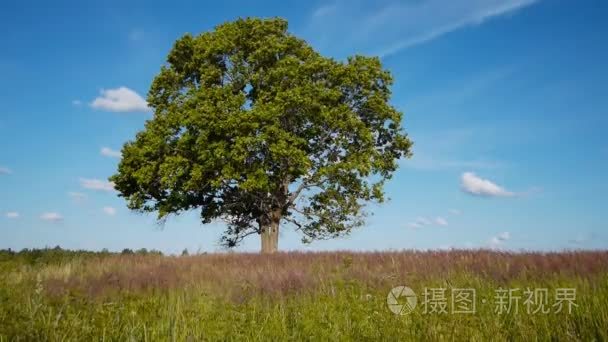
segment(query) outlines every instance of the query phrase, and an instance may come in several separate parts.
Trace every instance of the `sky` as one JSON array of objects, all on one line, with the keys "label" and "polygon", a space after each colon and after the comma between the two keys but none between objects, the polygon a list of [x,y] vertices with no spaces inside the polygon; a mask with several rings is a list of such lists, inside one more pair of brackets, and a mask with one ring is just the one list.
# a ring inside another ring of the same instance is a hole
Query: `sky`
[{"label": "sky", "polygon": [[[152,80],[159,71],[174,41],[187,32],[196,34],[213,29],[215,25],[244,16],[287,18],[290,32],[307,40],[320,53],[341,60],[353,54],[378,55],[395,80],[392,104],[404,113],[403,128],[414,141],[413,158],[400,161],[400,168],[385,188],[389,202],[370,205],[368,223],[347,237],[303,245],[297,232],[281,230],[279,245],[280,250],[382,250],[458,248],[492,248],[510,250],[608,249],[608,181],[608,142],[605,137],[608,126],[608,43],[608,3],[600,0],[479,0],[343,1],[255,2],[111,1],[100,2],[1,2],[0,14],[0,248],[22,249],[60,246],[64,248],[119,251],[125,248],[157,249],[166,253],[223,251],[218,242],[223,230],[221,222],[203,226],[194,212],[171,218],[163,225],[157,224],[154,214],[131,213],[106,179],[116,171],[122,145],[133,138],[151,116],[144,98]],[[259,251],[259,239],[252,235],[237,251]]]}]

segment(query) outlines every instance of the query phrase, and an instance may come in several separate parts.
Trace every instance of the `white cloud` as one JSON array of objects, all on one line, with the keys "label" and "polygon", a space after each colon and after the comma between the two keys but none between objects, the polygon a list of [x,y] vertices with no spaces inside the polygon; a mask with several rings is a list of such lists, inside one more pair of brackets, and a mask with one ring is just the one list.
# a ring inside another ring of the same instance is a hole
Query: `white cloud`
[{"label": "white cloud", "polygon": [[113,89],[101,90],[101,96],[97,97],[91,104],[93,108],[106,110],[116,112],[146,112],[150,110],[145,100],[138,94],[134,91],[126,87],[118,87],[120,88]]},{"label": "white cloud", "polygon": [[91,190],[101,191],[105,191],[109,192],[114,190],[114,183],[97,179],[90,179],[80,178],[80,183],[83,188]]},{"label": "white cloud", "polygon": [[104,213],[110,216],[114,216],[116,213],[116,209],[112,207],[107,206],[102,209]]},{"label": "white cloud", "polygon": [[13,219],[19,218],[20,216],[18,212],[8,212],[5,214],[6,218]]},{"label": "white cloud", "polygon": [[455,1],[433,0],[408,1],[368,2],[361,0],[338,0],[331,6],[324,5],[315,10],[311,16],[307,32],[308,38],[321,47],[331,49],[342,55],[349,55],[355,52],[385,56],[395,53],[403,49],[427,42],[448,33],[465,27],[478,25],[492,18],[511,13],[535,3],[538,0],[461,0]]},{"label": "white cloud", "polygon": [[63,217],[59,214],[55,212],[46,212],[48,213],[43,213],[40,217],[42,220],[54,222],[58,222],[63,220]]},{"label": "white cloud", "polygon": [[107,147],[102,147],[100,151],[101,155],[108,157],[116,158],[120,158],[121,157],[121,153],[122,152],[113,150]]},{"label": "white cloud", "polygon": [[569,240],[569,243],[577,245],[581,245],[587,242],[588,241],[587,237],[580,235],[579,234],[576,238],[572,239]]},{"label": "white cloud", "polygon": [[567,242],[574,245],[581,246],[598,239],[598,234],[594,233],[588,233],[584,234],[580,234],[575,237],[577,238],[571,239]]},{"label": "white cloud", "polygon": [[430,41],[450,32],[469,26],[479,25],[491,18],[509,13],[532,4],[538,0],[471,0],[461,1],[457,4],[452,3],[446,6],[446,2],[441,0],[429,0],[416,7],[412,6],[404,6],[400,8],[407,10],[413,9],[410,13],[414,16],[417,14],[411,12],[418,12],[424,19],[428,15],[434,15],[439,18],[434,19],[432,24],[422,28],[410,36],[395,42],[377,53],[381,56],[387,56],[395,53],[403,49]]},{"label": "white cloud", "polygon": [[453,215],[460,215],[462,212],[460,210],[456,209],[449,209],[449,213]]},{"label": "white cloud", "polygon": [[499,240],[504,241],[509,240],[510,238],[510,233],[508,232],[504,232],[498,235]]},{"label": "white cloud", "polygon": [[478,177],[475,173],[471,172],[464,172],[461,177],[461,184],[462,190],[468,193],[473,195],[493,197],[506,197],[516,195],[512,192],[508,191],[494,183],[488,180]]},{"label": "white cloud", "polygon": [[68,196],[71,198],[76,202],[81,202],[85,200],[86,200],[87,196],[86,194],[78,192],[68,192]]},{"label": "white cloud", "polygon": [[437,217],[433,219],[431,219],[424,217],[417,217],[416,220],[407,224],[408,227],[414,229],[418,229],[427,226],[434,225],[445,226],[449,225],[446,219],[442,217]]},{"label": "white cloud", "polygon": [[492,248],[496,248],[501,246],[502,245],[511,238],[510,233],[508,232],[502,232],[496,236],[492,237],[489,242],[489,247]]},{"label": "white cloud", "polygon": [[408,222],[408,227],[412,229],[417,229],[422,228],[422,225],[420,223],[414,222],[410,222],[409,224]]},{"label": "white cloud", "polygon": [[6,174],[10,174],[13,172],[8,168],[4,167],[0,167],[0,175],[3,174],[8,175]]},{"label": "white cloud", "polygon": [[436,217],[434,220],[435,223],[441,226],[447,226],[448,224],[447,220],[445,218],[441,217]]},{"label": "white cloud", "polygon": [[72,103],[72,105],[77,106],[79,106],[83,103],[79,100],[73,100]]},{"label": "white cloud", "polygon": [[329,5],[323,5],[317,8],[313,13],[313,17],[320,17],[331,14],[332,13],[338,8],[337,4],[333,4]]},{"label": "white cloud", "polygon": [[430,225],[432,222],[428,218],[424,217],[418,217],[415,222],[421,225]]}]

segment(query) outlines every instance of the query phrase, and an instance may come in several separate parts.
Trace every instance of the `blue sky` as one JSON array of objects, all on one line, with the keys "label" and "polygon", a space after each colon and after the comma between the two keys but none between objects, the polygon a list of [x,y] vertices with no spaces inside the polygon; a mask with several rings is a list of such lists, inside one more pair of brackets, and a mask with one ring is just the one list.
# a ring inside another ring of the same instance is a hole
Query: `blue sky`
[{"label": "blue sky", "polygon": [[[478,248],[553,250],[568,248],[607,248],[608,143],[604,137],[608,123],[608,47],[606,43],[608,6],[605,1],[527,0],[483,0],[341,1],[325,2],[213,2],[120,2],[3,2],[0,6],[0,225],[0,247],[17,249],[50,246],[91,249],[156,248],[172,254],[187,248],[191,251],[217,251],[222,224],[201,226],[195,213],[172,218],[162,227],[156,224],[154,216],[131,213],[105,180],[115,171],[121,146],[138,132],[149,117],[143,98],[175,39],[187,32],[200,33],[222,22],[245,16],[280,16],[289,20],[291,32],[308,40],[320,53],[340,59],[356,53],[379,56],[395,78],[393,104],[405,113],[404,128],[415,142],[413,159],[405,161],[386,188],[390,202],[371,206],[368,224],[348,237],[302,245],[296,232],[282,231],[279,248],[284,250]],[[259,240],[252,236],[238,250],[259,250]]]}]

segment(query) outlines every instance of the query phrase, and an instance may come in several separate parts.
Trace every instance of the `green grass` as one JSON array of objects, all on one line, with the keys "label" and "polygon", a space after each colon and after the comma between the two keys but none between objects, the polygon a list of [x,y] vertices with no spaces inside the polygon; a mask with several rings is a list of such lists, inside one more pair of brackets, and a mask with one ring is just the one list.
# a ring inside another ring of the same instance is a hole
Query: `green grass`
[{"label": "green grass", "polygon": [[[22,255],[6,255],[0,258],[0,341],[24,340],[63,341],[69,340],[136,341],[240,340],[261,341],[284,340],[388,341],[399,340],[472,340],[476,341],[565,340],[596,341],[608,340],[608,253],[602,252],[505,254],[482,251],[454,251],[450,252],[332,253],[282,253],[270,256],[246,255],[207,255],[183,257],[168,257],[157,255],[73,255],[61,258],[30,261]],[[554,290],[561,287],[577,289],[576,306],[571,313],[528,314],[520,301],[519,313],[495,314],[495,290],[502,288],[548,288],[552,304]],[[477,309],[474,314],[424,314],[422,304],[424,287],[453,288],[475,288]],[[418,294],[418,306],[410,315],[398,316],[387,309],[386,298],[391,287],[406,284]]]}]

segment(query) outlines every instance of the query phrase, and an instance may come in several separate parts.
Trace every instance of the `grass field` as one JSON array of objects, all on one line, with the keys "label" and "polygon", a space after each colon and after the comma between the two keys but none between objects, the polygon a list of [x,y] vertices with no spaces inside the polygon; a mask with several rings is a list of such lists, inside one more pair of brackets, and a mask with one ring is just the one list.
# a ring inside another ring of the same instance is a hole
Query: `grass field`
[{"label": "grass field", "polygon": [[[24,340],[63,341],[69,340],[148,341],[250,340],[255,341],[298,340],[384,340],[454,340],[501,341],[562,340],[599,341],[608,340],[608,252],[508,253],[485,251],[399,252],[358,253],[342,252],[320,253],[280,253],[272,255],[240,254],[212,254],[176,257],[150,253],[120,254],[48,250],[16,253],[0,252],[0,341]],[[391,288],[405,284],[417,294],[418,305],[410,314],[396,315],[387,307],[387,296]],[[474,289],[476,307],[473,313],[455,313],[451,293],[460,288]],[[556,294],[560,288],[575,289],[576,295],[571,312],[564,306],[560,313]],[[518,307],[499,313],[501,289],[512,289],[511,304],[517,303]],[[548,295],[545,307],[541,296],[537,303],[524,303],[527,297],[523,292],[529,288]],[[445,289],[446,299],[430,295],[433,289]],[[430,312],[440,307],[445,304],[446,313]],[[542,307],[550,312],[527,312]]]}]

